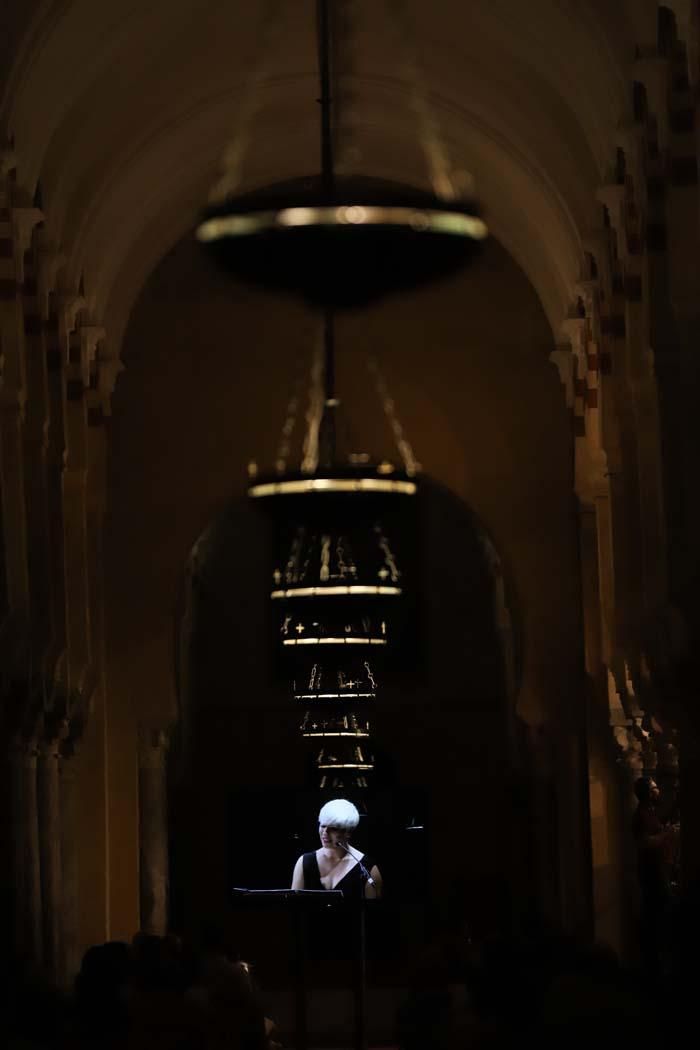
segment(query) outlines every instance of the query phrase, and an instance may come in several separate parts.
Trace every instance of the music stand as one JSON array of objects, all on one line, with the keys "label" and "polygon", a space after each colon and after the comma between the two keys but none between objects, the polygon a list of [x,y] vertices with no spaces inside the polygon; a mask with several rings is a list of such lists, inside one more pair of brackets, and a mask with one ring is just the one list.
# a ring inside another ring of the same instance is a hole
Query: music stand
[{"label": "music stand", "polygon": [[[233,887],[234,898],[254,902],[259,905],[280,903],[290,908],[293,918],[296,964],[295,1020],[296,1032],[295,1050],[308,1050],[307,973],[307,955],[306,916],[312,908],[345,901],[342,892],[338,890],[253,889]],[[355,1029],[357,1050],[363,1050],[365,1039],[364,1010],[365,954],[364,931],[364,909],[361,907],[360,971],[358,976],[361,987],[355,989]]]}]

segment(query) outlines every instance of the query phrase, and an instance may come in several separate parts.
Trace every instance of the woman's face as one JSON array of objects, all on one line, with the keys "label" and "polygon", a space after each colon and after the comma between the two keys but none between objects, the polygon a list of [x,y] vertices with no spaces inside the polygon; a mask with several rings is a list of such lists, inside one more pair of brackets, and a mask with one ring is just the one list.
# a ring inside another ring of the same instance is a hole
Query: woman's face
[{"label": "woman's face", "polygon": [[327,848],[332,848],[336,846],[339,839],[344,842],[349,838],[348,833],[342,829],[329,825],[319,824],[319,833],[322,845]]}]

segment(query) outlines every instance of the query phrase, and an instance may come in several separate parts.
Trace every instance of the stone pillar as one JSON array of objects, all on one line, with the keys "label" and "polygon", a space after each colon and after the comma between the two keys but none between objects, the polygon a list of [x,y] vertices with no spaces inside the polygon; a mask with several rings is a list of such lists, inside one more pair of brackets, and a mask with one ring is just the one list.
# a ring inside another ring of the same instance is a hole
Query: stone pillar
[{"label": "stone pillar", "polygon": [[614,554],[612,508],[608,492],[598,491],[595,498],[597,533],[598,567],[598,583],[600,599],[600,641],[602,662],[608,669],[612,665],[617,635],[616,628],[616,618]]},{"label": "stone pillar", "polygon": [[603,662],[602,656],[601,615],[599,581],[598,537],[598,522],[595,508],[581,506],[579,512],[580,558],[581,568],[585,670],[594,683],[601,683]]},{"label": "stone pillar", "polygon": [[140,881],[140,927],[143,932],[162,935],[167,932],[169,867],[168,852],[167,786],[166,773],[167,735],[163,730],[142,728],[139,733],[139,845]]},{"label": "stone pillar", "polygon": [[60,753],[56,738],[45,741],[40,745],[37,781],[39,824],[39,843],[41,866],[41,895],[43,940],[45,969],[53,981],[58,982],[61,975],[61,939],[62,915],[61,870],[61,823],[59,773]]},{"label": "stone pillar", "polygon": [[79,879],[77,790],[75,765],[73,757],[64,755],[60,765],[61,855],[61,878],[63,905],[62,909],[63,929],[61,967],[63,982],[67,985],[71,984],[79,968],[80,962],[79,929]]},{"label": "stone pillar", "polygon": [[12,750],[12,823],[14,839],[13,859],[15,894],[15,930],[17,947],[37,966],[42,961],[42,940],[40,863],[37,806],[37,751],[33,741],[18,740]]}]

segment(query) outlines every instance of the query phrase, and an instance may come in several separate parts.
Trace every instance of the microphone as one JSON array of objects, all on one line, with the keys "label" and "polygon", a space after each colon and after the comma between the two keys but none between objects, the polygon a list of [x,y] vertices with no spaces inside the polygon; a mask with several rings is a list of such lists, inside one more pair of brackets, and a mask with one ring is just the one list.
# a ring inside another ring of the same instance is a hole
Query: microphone
[{"label": "microphone", "polygon": [[[371,876],[361,859],[357,858],[356,859],[361,872],[364,877],[366,882],[368,885],[375,886],[375,881]],[[343,849],[347,854],[353,855],[350,849],[345,841],[341,839],[337,839],[335,845]]]}]

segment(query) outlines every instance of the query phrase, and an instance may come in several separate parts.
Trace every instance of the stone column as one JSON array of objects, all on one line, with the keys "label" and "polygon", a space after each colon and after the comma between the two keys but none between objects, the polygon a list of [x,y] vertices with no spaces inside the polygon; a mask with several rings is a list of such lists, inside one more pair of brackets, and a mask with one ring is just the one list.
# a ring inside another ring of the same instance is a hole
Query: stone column
[{"label": "stone column", "polygon": [[167,787],[166,772],[167,734],[161,730],[141,728],[139,732],[139,801],[140,927],[143,932],[162,935],[167,932],[169,867],[168,850]]},{"label": "stone column", "polygon": [[603,666],[602,653],[600,592],[599,587],[598,528],[596,509],[582,505],[579,510],[579,526],[583,616],[584,648],[585,669],[593,682],[599,684],[603,678],[602,671]]},{"label": "stone column", "polygon": [[54,738],[40,744],[37,782],[39,823],[39,843],[41,867],[41,892],[44,957],[45,969],[53,981],[58,982],[61,975],[61,938],[62,916],[61,869],[61,822],[59,776],[60,757],[58,740]]},{"label": "stone column", "polygon": [[60,764],[61,852],[61,877],[63,905],[62,909],[63,927],[61,970],[64,983],[70,985],[79,968],[80,962],[79,933],[79,862],[77,844],[78,822],[76,773],[73,754],[64,756]]},{"label": "stone column", "polygon": [[17,740],[12,750],[12,819],[14,839],[13,858],[15,893],[15,930],[17,947],[37,965],[42,961],[42,937],[40,867],[37,803],[37,751],[33,741]]},{"label": "stone column", "polygon": [[600,641],[602,662],[608,669],[612,666],[617,634],[616,629],[615,575],[614,564],[613,523],[611,502],[608,493],[604,491],[597,491],[595,500],[597,533],[598,567],[598,583],[600,599],[600,626],[601,634]]}]

